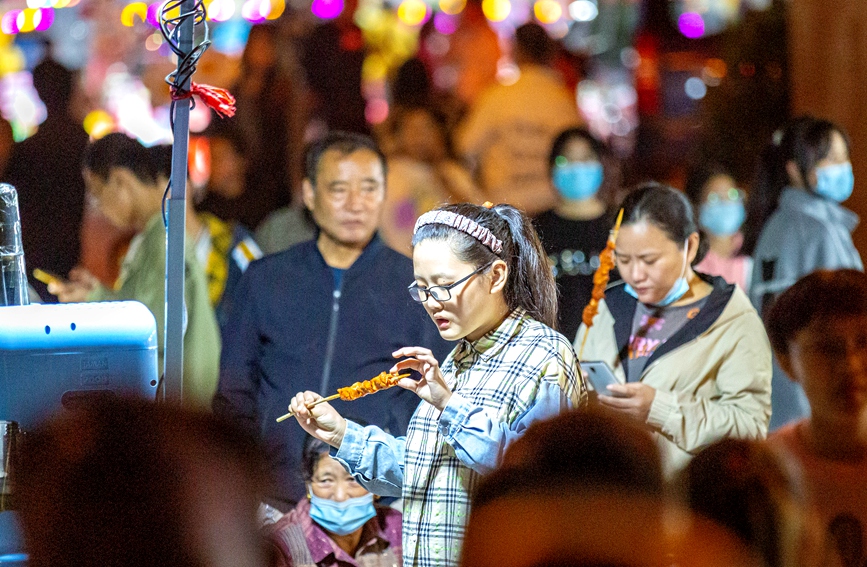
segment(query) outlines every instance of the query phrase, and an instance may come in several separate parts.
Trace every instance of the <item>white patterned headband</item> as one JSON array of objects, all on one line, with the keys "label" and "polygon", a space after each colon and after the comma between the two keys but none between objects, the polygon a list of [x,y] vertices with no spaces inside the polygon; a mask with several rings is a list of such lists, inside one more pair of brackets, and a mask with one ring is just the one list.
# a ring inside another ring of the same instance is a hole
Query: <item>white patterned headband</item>
[{"label": "white patterned headband", "polygon": [[414,228],[413,234],[417,233],[420,228],[426,225],[435,224],[442,224],[451,227],[467,234],[476,239],[488,248],[495,254],[501,254],[503,249],[502,241],[494,236],[490,230],[465,216],[450,211],[438,210],[434,210],[423,214],[418,219]]}]

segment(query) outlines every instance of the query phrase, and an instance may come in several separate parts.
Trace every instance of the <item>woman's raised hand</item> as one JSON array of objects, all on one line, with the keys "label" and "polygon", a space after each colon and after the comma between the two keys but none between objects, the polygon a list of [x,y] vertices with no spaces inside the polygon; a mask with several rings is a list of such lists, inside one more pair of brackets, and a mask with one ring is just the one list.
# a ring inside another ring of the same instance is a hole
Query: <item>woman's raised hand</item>
[{"label": "woman's raised hand", "polygon": [[392,367],[391,372],[398,372],[408,368],[419,372],[423,377],[418,381],[408,378],[401,379],[397,385],[417,394],[420,398],[429,403],[441,411],[445,408],[452,394],[440,369],[439,364],[431,350],[420,347],[406,347],[393,352],[392,356],[396,358],[410,357],[397,363]]},{"label": "woman's raised hand", "polygon": [[289,408],[294,414],[298,422],[304,430],[314,437],[336,448],[340,448],[346,429],[346,420],[328,403],[322,403],[308,409],[309,405],[323,397],[309,390],[297,394],[292,398]]}]

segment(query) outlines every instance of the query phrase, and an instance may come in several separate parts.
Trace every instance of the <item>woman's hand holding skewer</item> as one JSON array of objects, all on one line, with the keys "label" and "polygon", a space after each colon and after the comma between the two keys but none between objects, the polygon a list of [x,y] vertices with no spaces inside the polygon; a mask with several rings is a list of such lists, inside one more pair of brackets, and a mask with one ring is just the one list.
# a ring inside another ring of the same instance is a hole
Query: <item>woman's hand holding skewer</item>
[{"label": "woman's hand holding skewer", "polygon": [[309,408],[307,407],[323,397],[318,394],[310,391],[306,391],[297,394],[292,399],[289,407],[302,428],[312,436],[336,448],[340,448],[346,429],[346,420],[328,403],[321,403]]},{"label": "woman's hand holding skewer", "polygon": [[430,349],[419,347],[406,347],[393,352],[392,356],[396,358],[412,357],[394,364],[390,372],[402,371],[406,369],[411,369],[420,373],[422,378],[417,381],[406,377],[398,382],[398,386],[414,392],[421,398],[441,411],[445,408],[452,394],[441,371],[437,360]]}]

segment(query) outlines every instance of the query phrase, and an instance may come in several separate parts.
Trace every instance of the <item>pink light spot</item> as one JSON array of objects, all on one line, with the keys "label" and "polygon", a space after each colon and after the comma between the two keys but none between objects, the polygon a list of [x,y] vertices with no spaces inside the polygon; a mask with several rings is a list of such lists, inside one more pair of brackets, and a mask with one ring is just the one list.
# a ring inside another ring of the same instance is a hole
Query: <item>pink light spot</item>
[{"label": "pink light spot", "polygon": [[311,7],[312,13],[318,17],[324,19],[332,19],[338,17],[343,10],[344,6],[343,0],[313,0]]},{"label": "pink light spot", "polygon": [[39,23],[35,28],[36,31],[44,31],[50,28],[53,23],[55,15],[53,8],[40,8],[41,15],[41,19]]},{"label": "pink light spot", "polygon": [[678,19],[678,27],[680,31],[685,37],[693,39],[699,38],[703,36],[705,32],[705,24],[700,14],[692,12],[684,12]]},{"label": "pink light spot", "polygon": [[146,22],[155,28],[159,28],[159,16],[160,12],[161,2],[156,2],[149,5],[147,9]]},{"label": "pink light spot", "polygon": [[0,21],[0,29],[4,34],[11,35],[19,33],[19,27],[17,23],[17,18],[21,11],[19,10],[13,10],[6,13]]},{"label": "pink light spot", "polygon": [[453,34],[457,29],[459,17],[455,15],[450,15],[443,12],[439,12],[434,15],[434,27],[440,34],[447,35]]}]

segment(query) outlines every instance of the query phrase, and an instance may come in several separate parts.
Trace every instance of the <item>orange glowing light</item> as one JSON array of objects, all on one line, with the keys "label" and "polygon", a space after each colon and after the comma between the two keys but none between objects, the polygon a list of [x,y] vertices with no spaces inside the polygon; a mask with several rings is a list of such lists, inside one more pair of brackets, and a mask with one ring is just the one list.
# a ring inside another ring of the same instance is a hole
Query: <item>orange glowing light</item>
[{"label": "orange glowing light", "polygon": [[422,23],[427,15],[427,5],[421,0],[403,0],[398,7],[397,14],[400,20],[407,25],[412,26],[416,26]]},{"label": "orange glowing light", "polygon": [[552,24],[558,21],[561,17],[563,13],[562,6],[555,0],[538,0],[534,5],[534,14],[539,21],[544,24]]},{"label": "orange glowing light", "polygon": [[439,6],[441,11],[449,15],[456,15],[463,11],[466,5],[466,0],[439,0]]},{"label": "orange glowing light", "polygon": [[487,19],[493,22],[499,22],[505,20],[511,12],[511,3],[507,0],[483,0],[482,7],[483,12]]}]

